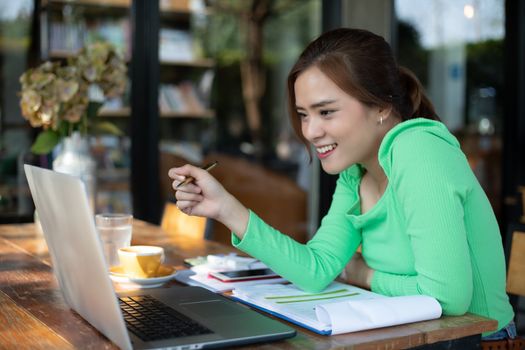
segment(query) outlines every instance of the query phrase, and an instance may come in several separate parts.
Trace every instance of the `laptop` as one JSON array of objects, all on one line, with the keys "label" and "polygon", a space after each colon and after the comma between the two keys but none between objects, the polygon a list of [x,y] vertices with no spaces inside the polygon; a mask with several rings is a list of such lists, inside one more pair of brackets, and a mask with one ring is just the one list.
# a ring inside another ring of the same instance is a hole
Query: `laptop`
[{"label": "laptop", "polygon": [[45,239],[49,249],[55,274],[67,304],[93,326],[122,349],[148,349],[152,348],[193,349],[223,347],[284,339],[296,335],[294,329],[224,297],[200,287],[173,287],[115,293],[107,269],[100,240],[95,227],[93,214],[89,205],[84,185],[79,178],[26,164],[24,168],[34,202],[39,215]]}]

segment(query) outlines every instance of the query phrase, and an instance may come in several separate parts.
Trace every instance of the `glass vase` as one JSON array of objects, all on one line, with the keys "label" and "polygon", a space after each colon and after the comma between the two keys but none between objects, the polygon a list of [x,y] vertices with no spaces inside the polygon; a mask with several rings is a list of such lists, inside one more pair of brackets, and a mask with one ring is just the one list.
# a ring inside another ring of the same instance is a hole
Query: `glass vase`
[{"label": "glass vase", "polygon": [[89,203],[93,213],[95,213],[96,195],[96,162],[90,151],[88,135],[83,135],[79,132],[74,132],[70,135],[62,140],[60,149],[52,165],[54,171],[79,177],[84,183]]}]

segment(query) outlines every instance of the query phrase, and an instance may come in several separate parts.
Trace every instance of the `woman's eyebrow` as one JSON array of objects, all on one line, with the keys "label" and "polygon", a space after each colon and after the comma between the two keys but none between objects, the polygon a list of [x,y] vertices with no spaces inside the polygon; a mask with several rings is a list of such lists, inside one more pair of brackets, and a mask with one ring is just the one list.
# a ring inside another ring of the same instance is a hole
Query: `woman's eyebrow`
[{"label": "woman's eyebrow", "polygon": [[[314,109],[326,106],[327,105],[337,102],[337,100],[323,100],[321,101],[320,101],[310,105],[310,109]],[[296,109],[301,110],[299,109],[304,109],[304,108],[300,106],[296,106]]]}]

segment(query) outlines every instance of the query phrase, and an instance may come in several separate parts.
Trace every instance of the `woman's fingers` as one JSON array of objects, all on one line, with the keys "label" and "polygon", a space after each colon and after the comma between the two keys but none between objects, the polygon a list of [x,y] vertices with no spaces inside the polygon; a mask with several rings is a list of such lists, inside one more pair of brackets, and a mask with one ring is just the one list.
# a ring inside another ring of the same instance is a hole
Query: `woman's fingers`
[{"label": "woman's fingers", "polygon": [[181,175],[176,172],[178,168],[171,168],[168,172],[168,176],[172,179],[178,181],[183,181],[186,177],[187,176]]},{"label": "woman's fingers", "polygon": [[197,193],[201,193],[201,188],[192,183],[185,184],[184,186],[177,187],[180,183],[184,182],[182,181],[176,180],[172,182],[172,188],[177,192],[184,192]]},{"label": "woman's fingers", "polygon": [[198,167],[188,164],[185,165],[181,167],[179,167],[171,168],[168,172],[168,176],[175,180],[181,180],[181,176],[182,176],[182,180],[190,176],[197,179],[207,172],[204,170]]},{"label": "woman's fingers", "polygon": [[[195,185],[196,180],[207,175],[206,171],[200,168],[188,164],[177,168],[171,168],[168,172],[168,176],[174,180],[172,184],[173,189],[177,191],[182,190],[185,192],[201,193],[201,188]],[[177,188],[180,184],[186,181],[190,177],[194,180],[181,186]]]},{"label": "woman's fingers", "polygon": [[177,207],[183,212],[188,215],[192,215],[193,209],[197,204],[197,202],[190,201],[178,200],[176,204]]},{"label": "woman's fingers", "polygon": [[179,201],[188,201],[199,202],[203,200],[203,196],[197,193],[188,192],[184,191],[176,191],[175,196],[178,202]]},{"label": "woman's fingers", "polygon": [[187,200],[177,200],[176,205],[179,209],[183,210],[190,207],[195,207],[198,203],[198,202]]}]

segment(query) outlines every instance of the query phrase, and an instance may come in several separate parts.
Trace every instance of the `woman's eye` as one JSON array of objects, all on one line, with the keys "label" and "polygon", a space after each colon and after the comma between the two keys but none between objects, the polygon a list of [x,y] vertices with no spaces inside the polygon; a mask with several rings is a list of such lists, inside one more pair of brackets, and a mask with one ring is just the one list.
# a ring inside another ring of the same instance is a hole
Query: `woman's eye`
[{"label": "woman's eye", "polygon": [[303,119],[306,118],[307,115],[306,114],[301,112],[297,112],[297,114],[299,118],[299,119]]},{"label": "woman's eye", "polygon": [[321,110],[320,113],[323,116],[327,116],[335,112],[335,110]]}]

